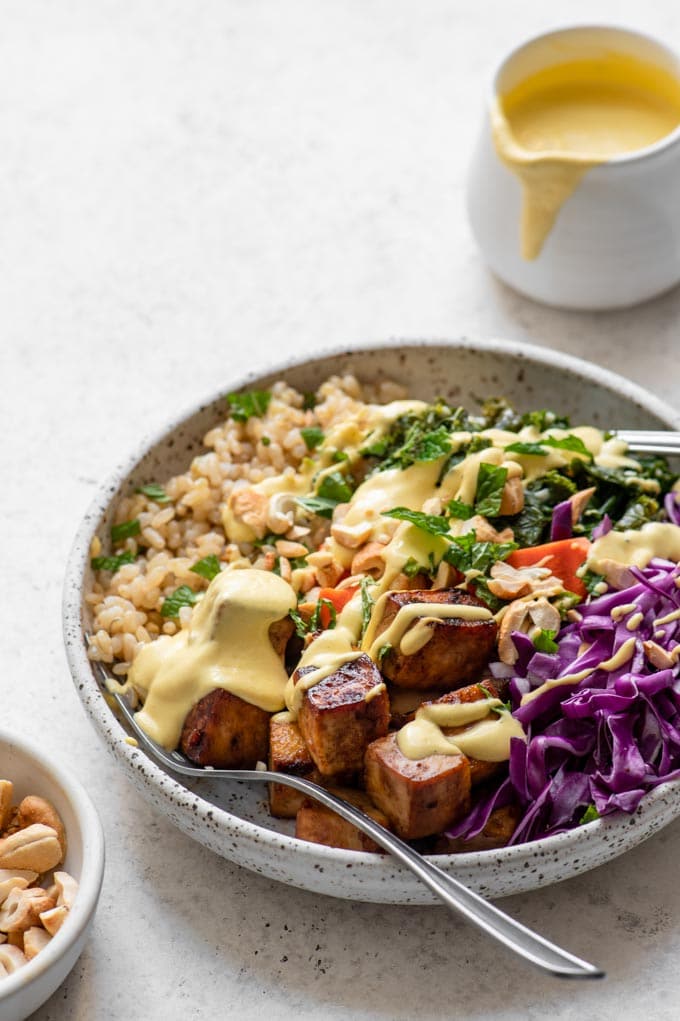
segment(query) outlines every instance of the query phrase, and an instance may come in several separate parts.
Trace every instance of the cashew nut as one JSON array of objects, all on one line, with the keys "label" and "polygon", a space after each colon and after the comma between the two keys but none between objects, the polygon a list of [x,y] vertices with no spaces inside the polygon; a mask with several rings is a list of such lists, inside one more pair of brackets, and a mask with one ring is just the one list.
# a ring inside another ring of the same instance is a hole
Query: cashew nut
[{"label": "cashew nut", "polygon": [[52,937],[45,929],[39,926],[32,926],[24,933],[23,940],[24,953],[27,960],[33,959],[39,952],[45,948],[50,941]]},{"label": "cashew nut", "polygon": [[9,826],[12,816],[13,784],[7,780],[0,780],[0,831],[4,831]]},{"label": "cashew nut", "polygon": [[58,932],[69,913],[69,909],[65,905],[57,906],[45,911],[40,914],[40,921],[49,934],[53,936]]},{"label": "cashew nut", "polygon": [[0,947],[0,963],[7,974],[11,974],[20,967],[27,963],[27,959],[24,953],[18,947],[8,944],[2,944]]},{"label": "cashew nut", "polygon": [[59,906],[65,905],[67,908],[71,908],[75,899],[78,889],[78,882],[68,873],[62,871],[54,873],[54,882],[58,892],[56,904]]},{"label": "cashew nut", "polygon": [[49,897],[45,890],[38,888],[21,889],[17,888],[11,891],[0,910],[0,930],[7,933],[22,932],[38,923],[41,914],[55,907],[55,902],[53,898]]},{"label": "cashew nut", "polygon": [[0,869],[0,906],[4,903],[11,890],[15,888],[24,889],[37,878],[37,873],[25,870],[14,870]]},{"label": "cashew nut", "polygon": [[0,839],[0,868],[8,868],[27,869],[40,874],[53,868],[61,862],[63,855],[57,832],[51,827],[38,822]]},{"label": "cashew nut", "polygon": [[23,829],[33,824],[38,823],[48,826],[55,830],[62,850],[62,857],[66,856],[66,836],[64,826],[58,813],[52,804],[42,797],[31,795],[24,798],[19,804],[16,816],[16,824],[18,829]]}]

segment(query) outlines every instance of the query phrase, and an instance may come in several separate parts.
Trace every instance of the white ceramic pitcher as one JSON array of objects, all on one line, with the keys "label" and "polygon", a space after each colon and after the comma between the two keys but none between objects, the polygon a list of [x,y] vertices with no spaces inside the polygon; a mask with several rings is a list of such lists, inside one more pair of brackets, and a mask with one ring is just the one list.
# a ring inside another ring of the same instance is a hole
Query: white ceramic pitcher
[{"label": "white ceramic pitcher", "polygon": [[535,72],[559,63],[592,58],[611,50],[657,65],[680,79],[680,58],[664,45],[641,33],[616,27],[584,26],[559,30],[534,38],[511,52],[497,71],[485,112],[485,118],[470,168],[467,195],[471,227],[488,265],[502,280],[525,295],[547,304],[574,309],[604,309],[630,306],[659,294],[680,282],[680,127],[650,147],[614,157],[590,169],[561,209],[538,258],[528,261],[520,255],[521,182],[499,158],[492,138],[491,109],[496,99]]}]

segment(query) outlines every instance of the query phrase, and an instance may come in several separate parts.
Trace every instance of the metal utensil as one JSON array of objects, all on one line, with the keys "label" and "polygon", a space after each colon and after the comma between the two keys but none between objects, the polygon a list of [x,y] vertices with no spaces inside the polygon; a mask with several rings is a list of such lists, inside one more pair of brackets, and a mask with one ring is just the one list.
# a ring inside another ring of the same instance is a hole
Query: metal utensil
[{"label": "metal utensil", "polygon": [[264,770],[218,769],[194,766],[179,751],[168,752],[151,739],[137,724],[133,711],[124,697],[116,692],[107,692],[115,701],[141,746],[168,770],[183,776],[213,780],[226,779],[239,781],[276,782],[293,788],[320,802],[360,829],[409,869],[452,910],[460,914],[511,950],[538,967],[556,976],[575,978],[604,978],[604,972],[597,967],[560,948],[515,920],[433,864],[403,841],[354,806],[312,782],[296,776]]},{"label": "metal utensil", "polygon": [[680,433],[668,430],[615,430],[616,436],[627,444],[631,453],[644,453],[670,455],[680,455]]}]

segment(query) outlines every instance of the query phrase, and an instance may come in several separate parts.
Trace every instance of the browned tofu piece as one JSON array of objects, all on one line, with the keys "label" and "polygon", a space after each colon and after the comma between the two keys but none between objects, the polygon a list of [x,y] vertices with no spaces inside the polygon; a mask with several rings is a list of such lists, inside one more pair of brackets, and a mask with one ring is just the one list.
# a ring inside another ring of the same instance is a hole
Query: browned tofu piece
[{"label": "browned tofu piece", "polygon": [[385,737],[373,742],[365,754],[365,784],[367,792],[376,806],[382,809],[390,820],[396,832],[405,839],[414,839],[439,833],[469,811],[471,783],[469,760],[462,754],[445,755],[435,754],[419,760],[413,760],[403,755],[398,746],[396,733],[391,733]]},{"label": "browned tofu piece", "polygon": [[269,640],[275,652],[283,659],[289,639],[293,636],[295,626],[291,618],[287,616],[271,624],[268,631]]},{"label": "browned tofu piece", "polygon": [[[500,681],[488,678],[482,682],[457,689],[429,702],[423,704],[453,704],[474,702],[486,697],[484,690],[492,697],[505,699],[508,687],[508,681]],[[471,771],[471,782],[473,787],[497,775],[505,769],[505,763],[489,762],[468,757]],[[449,736],[453,736],[463,728],[451,728],[445,727],[443,732]]]},{"label": "browned tofu piece", "polygon": [[459,838],[450,838],[443,835],[436,842],[433,853],[459,853],[494,849],[507,845],[519,821],[520,812],[517,806],[511,805],[493,810],[486,824],[477,836],[467,840]]},{"label": "browned tofu piece", "polygon": [[[497,630],[495,619],[472,621],[456,617],[430,620],[425,626],[432,632],[430,639],[416,652],[404,655],[397,646],[392,648],[381,658],[380,667],[385,677],[395,685],[406,688],[448,690],[478,678],[494,653]],[[376,632],[376,638],[388,628],[401,608],[413,603],[434,604],[457,604],[485,608],[483,603],[474,596],[456,589],[397,591],[390,593],[385,604],[383,616]],[[427,617],[426,604],[422,616]]]},{"label": "browned tofu piece", "polygon": [[[316,768],[297,724],[272,718],[270,722],[269,753],[269,769],[274,771],[303,777],[317,783],[322,779]],[[282,784],[269,783],[269,802],[271,815],[281,818],[294,818],[305,799],[304,794]]]},{"label": "browned tofu piece", "polygon": [[181,750],[193,762],[218,768],[254,768],[257,762],[266,760],[268,751],[270,714],[263,710],[222,689],[216,689],[198,701],[186,717],[180,741]]},{"label": "browned tofu piece", "polygon": [[380,673],[370,658],[364,654],[348,662],[305,692],[298,718],[299,728],[317,768],[325,778],[362,770],[366,748],[370,743],[387,732],[389,721],[389,699]]},{"label": "browned tofu piece", "polygon": [[[300,839],[333,847],[351,850],[384,853],[382,848],[368,836],[330,809],[310,799],[305,799],[297,814],[295,835]],[[330,788],[331,791],[351,803],[386,828],[390,828],[387,816],[373,805],[369,797],[361,791],[343,788]]]},{"label": "browned tofu piece", "polygon": [[440,693],[435,689],[425,690],[400,688],[388,683],[387,687],[390,704],[390,729],[399,729],[414,718],[416,710],[427,700],[435,700]]}]

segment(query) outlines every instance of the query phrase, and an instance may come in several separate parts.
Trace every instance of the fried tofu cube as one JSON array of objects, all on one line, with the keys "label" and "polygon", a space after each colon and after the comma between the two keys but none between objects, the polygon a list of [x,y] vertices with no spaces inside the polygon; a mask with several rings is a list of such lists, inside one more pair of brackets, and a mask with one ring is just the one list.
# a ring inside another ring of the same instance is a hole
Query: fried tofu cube
[{"label": "fried tofu cube", "polygon": [[[383,655],[380,665],[382,673],[393,684],[402,688],[448,690],[477,678],[489,662],[495,648],[497,625],[494,619],[470,620],[458,617],[428,619],[425,626],[431,633],[429,640],[414,653],[402,653],[398,644],[392,647]],[[414,603],[423,605],[422,616],[410,624],[406,633],[420,620],[428,617],[427,604],[456,604],[487,609],[483,603],[474,596],[456,589],[396,591],[390,593],[385,603],[383,615],[376,631],[376,639],[388,629],[401,609]]]},{"label": "fried tofu cube", "polygon": [[520,809],[512,804],[492,811],[486,824],[477,836],[466,840],[459,838],[450,838],[444,835],[439,838],[434,849],[434,853],[459,853],[488,850],[502,847],[507,845],[513,834],[519,820],[520,814]]},{"label": "fried tofu cube", "polygon": [[266,760],[268,751],[270,714],[223,689],[216,689],[201,699],[190,711],[185,720],[180,741],[180,749],[193,762],[218,768],[254,768],[257,762]]},{"label": "fried tofu cube", "polygon": [[[322,776],[332,777],[362,770],[366,748],[375,739],[387,733],[389,722],[389,699],[380,673],[370,658],[364,654],[348,662],[305,691],[298,717],[300,731],[316,766]],[[298,682],[305,675],[301,671],[297,678]]]},{"label": "fried tofu cube", "polygon": [[[271,771],[303,777],[317,783],[322,780],[297,724],[291,721],[277,720],[274,716],[270,722],[269,753],[269,767]],[[269,783],[269,802],[271,814],[279,818],[295,818],[298,811],[305,800],[305,794],[290,787],[277,783]]]},{"label": "fried tofu cube", "polygon": [[[305,799],[297,814],[295,836],[300,839],[332,847],[360,851],[384,853],[382,847],[351,823],[345,820],[334,811],[310,799]],[[390,828],[387,816],[373,804],[368,796],[360,791],[343,788],[328,788],[334,793],[351,803],[386,828]]]},{"label": "fried tofu cube", "polygon": [[386,736],[373,742],[367,749],[365,761],[365,784],[367,792],[375,805],[383,810],[399,835],[410,840],[439,833],[469,811],[471,783],[469,762],[466,756],[459,754],[435,754],[414,761],[401,753],[395,732]]}]

